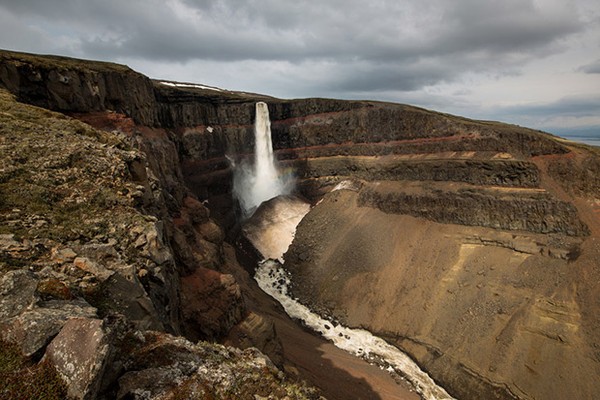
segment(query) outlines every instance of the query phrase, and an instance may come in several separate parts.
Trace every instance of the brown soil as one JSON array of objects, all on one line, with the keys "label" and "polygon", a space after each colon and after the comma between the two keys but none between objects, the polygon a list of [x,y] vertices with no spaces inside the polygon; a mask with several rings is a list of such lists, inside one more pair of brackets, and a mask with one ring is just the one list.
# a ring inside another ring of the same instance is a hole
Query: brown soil
[{"label": "brown soil", "polygon": [[[600,388],[594,378],[600,369],[594,356],[598,341],[597,311],[600,307],[597,262],[600,258],[600,247],[596,236],[576,238],[437,223],[405,215],[387,214],[373,208],[357,206],[357,192],[339,191],[330,194],[305,217],[298,227],[294,242],[286,256],[286,266],[292,271],[295,294],[315,308],[331,312],[350,326],[360,326],[388,339],[412,356],[453,394],[461,398],[591,398]],[[578,215],[595,230],[596,215],[591,211]]]}]

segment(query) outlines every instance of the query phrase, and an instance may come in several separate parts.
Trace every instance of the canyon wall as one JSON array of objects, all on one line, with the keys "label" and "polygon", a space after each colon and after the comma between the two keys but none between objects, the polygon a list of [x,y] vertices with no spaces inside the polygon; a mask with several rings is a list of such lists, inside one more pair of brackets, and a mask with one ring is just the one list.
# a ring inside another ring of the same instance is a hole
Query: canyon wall
[{"label": "canyon wall", "polygon": [[[152,323],[165,330],[186,335],[192,340],[222,338],[235,326],[241,330],[250,316],[236,282],[228,273],[232,264],[224,239],[236,222],[235,205],[231,199],[231,162],[245,159],[252,150],[255,101],[269,103],[274,149],[282,167],[295,172],[300,192],[315,203],[322,199],[300,224],[294,244],[284,258],[293,275],[295,294],[306,303],[353,326],[367,327],[403,349],[459,398],[587,398],[598,392],[600,330],[596,315],[600,305],[598,289],[600,168],[598,151],[525,128],[488,121],[475,121],[404,105],[377,102],[322,99],[281,100],[269,96],[156,82],[121,65],[0,52],[0,85],[15,95],[17,100],[70,115],[116,137],[139,152],[126,168],[137,187],[129,189],[135,206],[156,223],[156,234],[132,241],[133,247],[159,242],[171,255],[133,281],[152,307]],[[120,311],[134,321],[147,321],[123,306]],[[277,360],[277,345],[269,355]],[[265,332],[253,333],[264,341]],[[346,189],[331,192],[339,184]]]}]

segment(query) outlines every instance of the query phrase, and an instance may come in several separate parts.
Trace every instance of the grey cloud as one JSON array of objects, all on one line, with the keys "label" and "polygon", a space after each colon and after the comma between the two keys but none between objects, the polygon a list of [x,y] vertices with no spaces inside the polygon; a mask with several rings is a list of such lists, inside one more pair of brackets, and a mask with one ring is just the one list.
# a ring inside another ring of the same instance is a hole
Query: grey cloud
[{"label": "grey cloud", "polygon": [[[273,79],[281,85],[296,89],[296,93],[345,97],[347,93],[378,97],[376,93],[411,92],[439,83],[457,81],[467,72],[496,75],[517,74],[524,63],[559,51],[558,43],[564,38],[586,29],[575,7],[556,5],[539,8],[535,0],[507,0],[499,2],[483,2],[479,0],[431,0],[395,1],[333,0],[314,2],[291,0],[234,1],[184,0],[130,0],[125,2],[118,0],[0,0],[0,15],[14,15],[24,27],[36,23],[51,36],[52,30],[63,29],[73,38],[68,47],[44,43],[45,52],[58,51],[89,58],[186,64],[198,61],[242,65],[249,61],[281,64]],[[0,33],[6,32],[0,25]]]},{"label": "grey cloud", "polygon": [[499,2],[484,2],[476,0],[465,0],[452,5],[447,11],[445,16],[447,33],[441,42],[453,48],[461,48],[466,51],[470,50],[498,51],[512,53],[520,51],[537,52],[537,46],[547,46],[563,36],[577,32],[583,29],[580,19],[572,6],[542,9],[536,6],[533,1],[511,0],[506,0]]},{"label": "grey cloud", "polygon": [[[581,24],[574,13],[559,16],[536,9],[529,1],[486,2],[463,0],[450,3],[439,0],[429,0],[417,2],[368,2],[353,0],[311,3],[288,0],[217,2],[185,0],[181,4],[188,7],[185,11],[190,18],[183,18],[164,2],[134,0],[125,2],[113,0],[97,1],[66,0],[62,1],[21,0],[4,4],[5,8],[23,17],[30,15],[71,25],[81,31],[82,50],[90,55],[117,56],[123,55],[179,61],[201,58],[226,61],[250,59],[264,60],[357,59],[387,62],[409,62],[420,58],[460,53],[466,56],[477,51],[512,52],[518,49],[525,53],[538,53],[561,36],[577,31]],[[480,60],[480,68],[485,60]]]},{"label": "grey cloud", "polygon": [[346,65],[339,67],[323,80],[322,85],[335,93],[351,92],[356,93],[365,93],[383,91],[413,91],[424,86],[433,84],[449,77],[455,72],[439,64],[431,64],[425,65],[417,63],[408,63],[404,65],[399,65],[392,63],[374,65],[366,63],[358,66]]},{"label": "grey cloud", "polygon": [[575,96],[565,97],[553,102],[541,104],[523,105],[499,108],[496,112],[499,115],[512,115],[536,117],[555,117],[559,116],[564,117],[595,117],[600,115],[600,95],[595,96]]},{"label": "grey cloud", "polygon": [[587,64],[579,68],[579,71],[589,74],[600,74],[600,59],[597,60],[589,64]]},{"label": "grey cloud", "polygon": [[[21,50],[22,47],[30,50],[28,51],[40,51],[46,46],[50,44],[46,42],[43,33],[29,27],[22,27],[18,20],[9,15],[0,12],[0,48],[16,50]],[[19,39],[19,43],[14,43],[14,40],[9,39],[14,36],[15,32],[18,32]]]}]

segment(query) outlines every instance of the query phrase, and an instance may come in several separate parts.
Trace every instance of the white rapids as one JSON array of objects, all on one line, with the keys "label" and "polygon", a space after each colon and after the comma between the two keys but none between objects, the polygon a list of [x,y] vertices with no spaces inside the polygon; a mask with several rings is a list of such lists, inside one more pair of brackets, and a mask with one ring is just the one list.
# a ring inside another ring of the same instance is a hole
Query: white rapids
[{"label": "white rapids", "polygon": [[384,364],[390,372],[395,371],[412,383],[418,393],[426,400],[454,399],[443,388],[439,386],[405,354],[382,339],[365,330],[348,328],[322,318],[314,313],[310,309],[291,297],[288,292],[288,286],[290,282],[289,274],[280,263],[272,260],[266,260],[259,264],[255,274],[255,279],[262,290],[274,298],[282,305],[289,316],[300,321],[332,342],[337,347],[371,362],[377,360],[379,364]]}]

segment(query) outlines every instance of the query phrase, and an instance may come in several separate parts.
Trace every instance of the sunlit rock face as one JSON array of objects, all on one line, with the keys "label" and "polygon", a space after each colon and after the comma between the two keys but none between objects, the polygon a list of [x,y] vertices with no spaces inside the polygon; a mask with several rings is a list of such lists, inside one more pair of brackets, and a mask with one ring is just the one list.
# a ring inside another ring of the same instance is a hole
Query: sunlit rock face
[{"label": "sunlit rock face", "polygon": [[[292,245],[285,255],[285,268],[291,272],[293,296],[320,313],[333,316],[349,326],[359,326],[385,338],[410,354],[450,392],[460,398],[521,398],[535,393],[542,398],[559,398],[573,395],[588,397],[598,389],[595,381],[586,378],[587,372],[598,369],[598,364],[587,356],[594,347],[596,319],[589,314],[598,308],[596,284],[582,278],[582,274],[596,275],[600,253],[597,215],[582,216],[593,232],[588,236],[569,236],[561,233],[543,234],[525,230],[514,230],[436,222],[434,218],[416,217],[360,201],[364,190],[378,190],[370,183],[365,183],[361,189],[337,191],[329,194],[306,215],[299,225]],[[474,216],[483,211],[475,206],[467,212]],[[442,191],[438,200],[442,211],[445,201]],[[584,209],[587,202],[575,199],[575,203]],[[567,376],[561,372],[566,368],[577,373]],[[554,380],[548,381],[540,376],[553,376]]]},{"label": "sunlit rock face", "polygon": [[244,222],[242,229],[244,235],[253,245],[261,255],[263,259],[283,260],[283,256],[292,242],[297,225],[310,209],[310,205],[306,201],[294,196],[281,196],[272,199],[262,204],[253,215],[251,218]]}]

